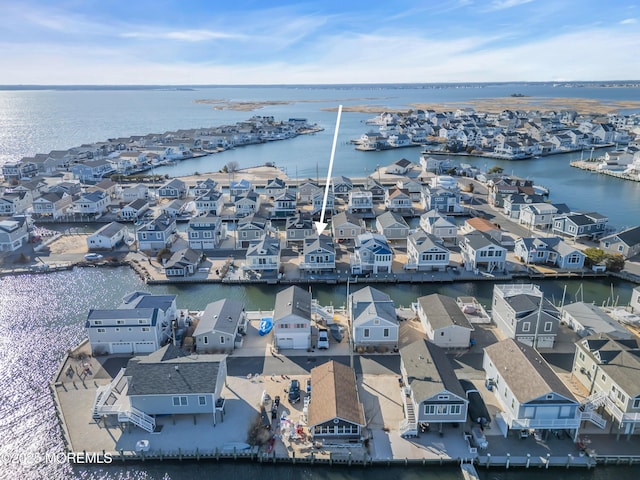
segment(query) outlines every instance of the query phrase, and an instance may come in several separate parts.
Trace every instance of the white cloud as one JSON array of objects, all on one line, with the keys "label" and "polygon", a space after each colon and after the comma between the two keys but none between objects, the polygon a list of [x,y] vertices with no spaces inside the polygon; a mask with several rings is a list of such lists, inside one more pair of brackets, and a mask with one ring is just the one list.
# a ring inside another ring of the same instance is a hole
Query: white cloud
[{"label": "white cloud", "polygon": [[489,9],[492,10],[499,10],[506,9],[532,2],[534,0],[495,0],[491,2]]},{"label": "white cloud", "polygon": [[146,31],[128,32],[121,34],[122,37],[129,38],[162,39],[183,41],[190,42],[196,42],[212,40],[227,39],[233,39],[244,38],[244,35],[233,34],[224,32],[208,30],[201,30],[196,29],[192,30],[172,31]]},{"label": "white cloud", "polygon": [[633,24],[637,23],[637,20],[634,18],[628,18],[621,21],[620,24]]}]

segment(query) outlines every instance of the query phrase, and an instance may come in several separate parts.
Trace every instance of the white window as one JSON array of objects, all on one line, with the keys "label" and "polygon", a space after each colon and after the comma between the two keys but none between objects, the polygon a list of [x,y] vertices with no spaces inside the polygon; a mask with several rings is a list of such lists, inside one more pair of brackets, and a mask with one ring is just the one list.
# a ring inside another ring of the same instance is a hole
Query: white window
[{"label": "white window", "polygon": [[552,322],[545,322],[544,329],[545,333],[546,332],[552,331]]},{"label": "white window", "polygon": [[363,337],[368,338],[370,335],[370,329],[366,328],[364,329],[363,330]]},{"label": "white window", "polygon": [[125,321],[124,320],[118,320],[115,322],[119,325],[121,325],[125,324]]},{"label": "white window", "polygon": [[104,328],[98,328],[97,331],[99,333],[105,333],[106,331],[106,329]]},{"label": "white window", "polygon": [[640,398],[636,398],[633,400],[632,407],[632,408],[637,409],[639,409],[640,407]]},{"label": "white window", "polygon": [[208,336],[204,336],[203,338],[203,342],[204,344],[208,344],[209,342]]},{"label": "white window", "polygon": [[389,337],[389,330],[388,328],[384,328],[383,331],[383,337]]},{"label": "white window", "polygon": [[437,405],[437,407],[436,411],[438,415],[447,415],[448,413],[448,405]]},{"label": "white window", "polygon": [[206,405],[206,397],[204,396],[199,396],[198,399],[199,405],[202,405],[200,406]]},{"label": "white window", "polygon": [[103,322],[100,320],[95,320],[94,323],[94,325],[102,325]]},{"label": "white window", "polygon": [[449,395],[438,395],[438,400],[447,400],[449,399]]},{"label": "white window", "polygon": [[522,327],[522,331],[525,332],[529,332],[531,327],[531,323],[529,322],[523,322]]},{"label": "white window", "polygon": [[435,415],[436,410],[436,406],[434,405],[425,405],[424,411],[425,415]]},{"label": "white window", "polygon": [[449,414],[452,415],[459,415],[461,412],[461,405],[457,404],[459,405],[450,405]]},{"label": "white window", "polygon": [[148,327],[144,327],[140,330],[142,330],[142,332],[149,332],[150,330],[150,328]]},{"label": "white window", "polygon": [[175,396],[172,398],[173,402],[173,406],[184,406],[188,405],[188,400],[186,396]]},{"label": "white window", "polygon": [[220,343],[223,344],[225,343],[225,338],[224,336],[220,336]]}]

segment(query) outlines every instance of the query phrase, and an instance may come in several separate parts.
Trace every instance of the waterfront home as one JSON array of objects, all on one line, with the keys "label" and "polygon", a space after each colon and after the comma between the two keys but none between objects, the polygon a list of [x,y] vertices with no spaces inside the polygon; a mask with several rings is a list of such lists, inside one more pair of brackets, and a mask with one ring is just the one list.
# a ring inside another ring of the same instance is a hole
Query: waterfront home
[{"label": "waterfront home", "polygon": [[208,215],[221,216],[224,206],[224,201],[223,194],[219,191],[215,189],[211,189],[195,197],[195,204],[197,215]]},{"label": "waterfront home", "polygon": [[462,236],[459,243],[464,267],[466,271],[475,271],[483,268],[489,273],[496,271],[506,271],[506,262],[507,250],[492,238],[488,235],[482,232],[474,232],[466,235]]},{"label": "waterfront home", "polygon": [[543,203],[545,198],[540,195],[511,194],[504,197],[503,202],[503,213],[508,217],[517,221],[520,217],[520,211],[523,206],[534,203]]},{"label": "waterfront home", "polygon": [[242,179],[238,181],[234,181],[230,182],[229,191],[230,198],[232,202],[235,202],[238,198],[246,195],[254,190],[254,188],[251,182],[245,179]]},{"label": "waterfront home", "polygon": [[32,178],[39,174],[39,167],[35,162],[28,158],[24,158],[19,162],[7,162],[2,167],[2,173],[6,181],[11,181]]},{"label": "waterfront home", "polygon": [[118,212],[118,216],[120,220],[127,221],[136,221],[141,218],[142,218],[145,212],[149,211],[149,202],[145,199],[138,199],[131,202],[125,206]]},{"label": "waterfront home", "polygon": [[356,348],[360,347],[369,349],[378,348],[386,349],[391,348],[397,348],[399,331],[399,325],[394,303],[388,295],[374,288],[367,286],[349,295],[348,304],[348,316],[351,320],[353,341]]},{"label": "waterfront home", "polygon": [[73,199],[71,195],[65,193],[55,192],[48,192],[33,201],[33,218],[51,218],[55,220],[60,218],[67,214],[73,203]]},{"label": "waterfront home", "polygon": [[406,175],[413,167],[413,163],[405,158],[396,161],[390,164],[386,168],[386,174],[402,175]]},{"label": "waterfront home", "polygon": [[170,180],[161,186],[157,190],[157,196],[161,198],[178,199],[182,199],[187,197],[188,192],[188,188],[185,182],[181,180],[176,178]]},{"label": "waterfront home", "polygon": [[383,202],[385,197],[386,190],[379,181],[372,177],[368,176],[365,181],[364,190],[371,193],[373,202]]},{"label": "waterfront home", "polygon": [[10,219],[0,219],[0,252],[10,252],[15,251],[28,242],[29,238],[28,225],[25,218],[12,218]]},{"label": "waterfront home", "polygon": [[416,201],[417,202],[421,201],[422,194],[424,186],[423,186],[422,182],[408,178],[403,178],[396,183],[396,186],[401,189],[407,191],[412,201]]},{"label": "waterfront home", "polygon": [[600,333],[583,338],[576,343],[576,351],[573,362],[572,377],[579,381],[589,394],[585,401],[586,407],[603,408],[606,417],[612,420],[614,424],[609,431],[626,435],[628,440],[632,434],[637,435],[640,430],[640,347],[637,338],[621,339],[606,333]]},{"label": "waterfront home", "polygon": [[553,233],[572,238],[575,240],[580,239],[586,239],[593,240],[601,236],[606,232],[607,226],[608,218],[595,212],[589,212],[587,213],[569,213],[556,216],[553,220]]},{"label": "waterfront home", "polygon": [[124,375],[127,379],[126,395],[133,411],[143,412],[145,416],[166,415],[187,415],[206,414],[211,415],[215,426],[217,412],[222,411],[224,403],[221,393],[226,381],[227,372],[226,355],[216,355],[206,354],[190,355],[170,344],[146,356],[137,356],[129,360]]},{"label": "waterfront home", "polygon": [[121,305],[117,309],[96,310],[90,309],[85,325],[94,356],[102,353],[115,354],[147,353],[157,350],[168,336],[171,321],[177,318],[177,310],[175,302],[176,295],[154,295],[144,292],[134,292],[124,297]]},{"label": "waterfront home", "polygon": [[0,215],[5,215],[9,216],[24,213],[28,208],[32,206],[32,195],[28,192],[4,193],[0,198]]},{"label": "waterfront home", "polygon": [[283,180],[278,177],[270,180],[266,183],[265,192],[268,198],[275,198],[287,192],[287,185]]},{"label": "waterfront home", "polygon": [[638,225],[624,230],[614,234],[606,236],[600,239],[599,245],[601,249],[608,253],[619,254],[626,258],[630,258],[640,254],[640,225]]},{"label": "waterfront home", "polygon": [[188,204],[194,205],[194,203],[179,199],[173,199],[169,204],[161,206],[160,212],[165,214],[173,218],[177,217],[185,213],[185,209]]},{"label": "waterfront home", "polygon": [[538,286],[533,284],[499,284],[494,286],[492,304],[492,319],[505,336],[536,348],[552,348],[559,329],[559,313],[555,306],[546,298]]},{"label": "waterfront home", "polygon": [[238,220],[235,231],[236,231],[236,248],[248,248],[251,241],[260,240],[271,227],[271,222],[268,220],[263,218],[256,214],[251,214]]},{"label": "waterfront home", "polygon": [[249,191],[239,196],[235,196],[234,204],[236,217],[239,218],[258,212],[260,208],[260,195],[254,191]]},{"label": "waterfront home", "polygon": [[123,224],[115,222],[112,222],[103,226],[93,234],[87,237],[87,246],[90,251],[99,250],[111,250],[123,244],[129,237],[129,229]]},{"label": "waterfront home", "polygon": [[119,197],[120,190],[120,186],[116,183],[109,179],[104,179],[94,185],[88,188],[88,191],[100,191],[104,193],[112,199]]},{"label": "waterfront home", "polygon": [[417,303],[417,313],[428,339],[441,348],[469,348],[473,327],[454,299],[450,297],[439,294],[432,294],[425,296],[419,297]]},{"label": "waterfront home", "polygon": [[297,197],[300,202],[307,203],[311,202],[314,196],[319,193],[323,194],[324,190],[317,185],[317,183],[311,181],[307,181],[298,187]]},{"label": "waterfront home", "polygon": [[373,195],[371,191],[365,191],[358,189],[352,189],[348,195],[348,199],[347,212],[351,214],[359,214],[364,218],[368,218],[374,216]]},{"label": "waterfront home", "polygon": [[443,240],[444,243],[457,244],[457,226],[451,218],[443,215],[436,210],[429,210],[420,216],[420,227],[423,231]]},{"label": "waterfront home", "polygon": [[274,342],[277,349],[302,349],[306,350],[311,348],[311,309],[312,297],[310,292],[297,286],[291,286],[283,290],[279,291],[276,296],[273,320]]},{"label": "waterfront home", "polygon": [[120,197],[124,202],[128,203],[138,199],[148,199],[149,195],[149,189],[147,185],[141,184],[137,184],[135,185],[123,188],[120,193]]},{"label": "waterfront home", "polygon": [[218,182],[211,178],[206,178],[203,180],[198,180],[196,184],[193,188],[193,196],[197,198],[198,197],[207,193],[212,190],[216,191],[220,191],[221,188]]},{"label": "waterfront home", "polygon": [[434,210],[446,213],[459,213],[464,212],[464,208],[460,204],[460,192],[457,188],[453,189],[438,187],[424,187],[421,194],[421,203],[423,207],[428,210]]},{"label": "waterfront home", "polygon": [[520,210],[519,224],[523,225],[530,230],[547,230],[551,229],[556,214],[566,213],[559,210],[558,206],[546,203],[523,205]]},{"label": "waterfront home", "polygon": [[510,430],[515,430],[519,435],[521,430],[569,430],[575,441],[581,420],[580,404],[542,356],[536,350],[529,346],[508,338],[484,348],[483,367],[487,384],[491,385],[496,399],[503,410],[496,415],[496,421],[505,438]]},{"label": "waterfront home", "polygon": [[413,213],[411,197],[410,199],[407,191],[395,187],[393,187],[387,191],[385,195],[385,206],[387,210],[400,213]]},{"label": "waterfront home", "polygon": [[74,212],[83,215],[90,215],[97,219],[107,212],[110,204],[110,197],[103,192],[97,191],[90,192],[81,194],[79,198],[74,201]]},{"label": "waterfront home", "polygon": [[171,246],[176,235],[177,230],[176,221],[165,214],[163,214],[139,227],[136,233],[139,250],[158,250]]},{"label": "waterfront home", "polygon": [[75,164],[71,168],[74,179],[80,180],[83,183],[97,183],[103,179],[103,178],[116,172],[110,162],[101,159],[99,160],[93,160]]},{"label": "waterfront home", "polygon": [[187,231],[187,237],[190,248],[197,250],[210,250],[218,248],[226,236],[226,228],[219,217],[215,216],[201,216],[190,219],[188,224]]},{"label": "waterfront home", "polygon": [[573,247],[558,237],[528,237],[526,238],[518,238],[515,243],[514,254],[516,258],[527,264],[550,264],[562,269],[583,269],[586,255],[581,251]]},{"label": "waterfront home", "polygon": [[286,220],[286,243],[288,247],[293,243],[302,243],[308,237],[315,234],[315,226],[310,214],[303,212],[299,212]]},{"label": "waterfront home", "polygon": [[351,180],[347,177],[343,176],[338,176],[331,179],[332,186],[332,190],[335,196],[345,198],[347,197],[349,192],[353,189],[353,184]]},{"label": "waterfront home", "polygon": [[379,234],[367,232],[356,237],[355,242],[354,253],[350,255],[350,264],[351,274],[356,275],[370,273],[376,274],[381,273],[389,273],[392,271],[393,253],[387,242],[385,237]]},{"label": "waterfront home", "polygon": [[420,339],[400,348],[401,366],[400,364],[403,385],[402,396],[405,418],[400,425],[400,435],[405,436],[417,436],[419,424],[427,424],[438,428],[441,433],[445,424],[464,424],[467,419],[469,402],[452,366],[443,349],[439,347],[431,341]]},{"label": "waterfront home", "polygon": [[450,252],[442,244],[442,240],[435,236],[424,232],[418,229],[416,232],[410,235],[407,240],[407,262],[404,267],[406,270],[431,271],[444,271],[448,267],[450,258]]},{"label": "waterfront home", "polygon": [[579,335],[583,337],[600,333],[606,333],[620,339],[633,337],[632,332],[623,326],[617,321],[610,316],[601,308],[593,304],[582,302],[575,302],[562,307],[561,312],[561,320],[571,329]]},{"label": "waterfront home", "polygon": [[335,271],[336,263],[336,257],[335,246],[332,238],[326,235],[320,235],[316,236],[308,237],[304,240],[303,255],[303,260],[299,266],[300,270],[304,271],[311,274],[328,273]]},{"label": "waterfront home", "polygon": [[[312,202],[312,207],[311,216],[320,216],[322,212],[323,205],[324,199],[324,191],[319,191],[313,195]],[[332,217],[335,212],[335,196],[330,190],[327,194],[327,199],[325,213],[325,218]]]},{"label": "waterfront home", "polygon": [[228,353],[241,346],[248,322],[243,303],[236,300],[225,298],[208,304],[203,312],[199,317],[193,335],[196,351],[200,353],[211,353],[222,350]]},{"label": "waterfront home", "polygon": [[493,206],[500,208],[504,208],[504,198],[509,195],[521,193],[522,194],[531,195],[535,194],[532,180],[526,180],[513,177],[499,176],[497,178],[491,179],[487,182],[488,194],[488,203]]},{"label": "waterfront home", "polygon": [[246,254],[246,261],[243,267],[244,270],[259,272],[262,274],[277,274],[280,264],[281,249],[279,239],[272,236],[268,232],[259,240],[250,241]]},{"label": "waterfront home", "polygon": [[353,241],[359,235],[366,232],[366,226],[364,220],[360,217],[346,212],[342,212],[332,217],[331,226],[333,238],[340,243]]},{"label": "waterfront home", "polygon": [[309,404],[307,423],[312,440],[316,442],[321,441],[326,444],[337,443],[341,444],[362,441],[362,431],[366,424],[363,405],[359,399],[355,373],[352,368],[336,361],[331,360],[311,369],[311,378],[312,400]]},{"label": "waterfront home", "polygon": [[387,211],[377,217],[375,223],[377,232],[388,240],[405,240],[409,234],[409,227],[403,217],[395,212]]},{"label": "waterfront home", "polygon": [[187,277],[195,274],[198,270],[199,266],[203,260],[203,255],[202,251],[197,251],[187,247],[180,249],[173,253],[171,257],[164,264],[165,275],[169,278]]},{"label": "waterfront home", "polygon": [[461,228],[462,232],[467,233],[480,232],[490,237],[494,240],[499,243],[502,241],[502,232],[499,226],[492,222],[484,218],[478,217],[473,217],[465,221]]},{"label": "waterfront home", "polygon": [[276,196],[273,202],[274,206],[271,212],[272,217],[281,218],[285,218],[296,214],[296,198],[295,194],[286,191]]}]

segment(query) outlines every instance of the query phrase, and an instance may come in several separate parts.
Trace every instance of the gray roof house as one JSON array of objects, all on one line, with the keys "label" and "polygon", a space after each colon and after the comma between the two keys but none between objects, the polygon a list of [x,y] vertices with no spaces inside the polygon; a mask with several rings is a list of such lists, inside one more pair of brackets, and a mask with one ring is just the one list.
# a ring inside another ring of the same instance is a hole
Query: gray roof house
[{"label": "gray roof house", "polygon": [[190,248],[183,248],[173,253],[169,260],[164,264],[165,274],[168,277],[185,277],[190,276],[196,273],[200,264],[203,259],[202,251],[197,251]]},{"label": "gray roof house", "polygon": [[516,239],[514,250],[515,257],[528,264],[550,264],[562,269],[575,269],[579,270],[583,268],[586,256],[578,248],[573,247],[559,237],[528,237]]},{"label": "gray roof house", "polygon": [[462,236],[459,243],[464,266],[467,271],[470,271],[482,268],[490,273],[494,271],[505,271],[506,265],[507,250],[488,235],[478,231]]},{"label": "gray roof house", "polygon": [[315,274],[324,273],[329,273],[335,271],[336,263],[335,265],[336,257],[335,246],[332,238],[323,234],[318,236],[306,238],[304,242],[303,253],[304,260],[300,263],[299,268],[304,271]]},{"label": "gray roof house", "polygon": [[187,231],[187,236],[190,248],[198,250],[210,250],[218,248],[226,236],[226,227],[218,216],[200,216],[191,219],[188,224]]},{"label": "gray roof house", "polygon": [[116,222],[112,222],[105,225],[93,234],[88,236],[86,241],[89,250],[111,250],[124,243],[124,242],[129,236],[129,230],[125,225]]},{"label": "gray roof house", "polygon": [[203,214],[217,216],[221,216],[224,206],[224,198],[222,193],[216,189],[211,189],[201,193],[195,198],[195,204],[198,214]]},{"label": "gray roof house", "polygon": [[345,212],[341,212],[332,217],[331,222],[331,226],[333,237],[338,243],[353,241],[359,235],[365,233],[366,229],[365,222],[361,217]]},{"label": "gray roof house", "polygon": [[144,199],[137,199],[132,201],[128,204],[123,207],[118,213],[118,217],[124,221],[135,221],[139,219],[145,212],[149,210],[149,205],[148,200]]},{"label": "gray roof house", "polygon": [[277,275],[279,268],[281,251],[279,238],[273,237],[268,232],[259,240],[255,240],[251,241],[246,253],[246,260],[243,269],[259,272],[263,275],[268,274]]},{"label": "gray roof house", "polygon": [[253,214],[258,212],[260,208],[260,195],[252,190],[241,195],[235,196],[234,201],[235,211],[236,217],[243,217],[248,215]]},{"label": "gray roof house", "polygon": [[306,238],[315,234],[315,228],[314,223],[311,217],[308,213],[298,212],[297,214],[286,219],[286,241],[288,246],[293,242],[303,242]]},{"label": "gray roof house", "polygon": [[593,304],[582,302],[576,302],[563,306],[561,313],[561,320],[565,322],[568,326],[582,337],[602,333],[606,333],[619,338],[632,338],[634,334],[610,316],[601,308]]},{"label": "gray roof house", "polygon": [[409,270],[428,271],[444,271],[448,267],[450,259],[450,253],[448,249],[443,246],[443,241],[434,235],[425,232],[421,230],[417,230],[416,232],[410,235],[407,240],[407,262],[404,268]]},{"label": "gray roof house", "polygon": [[167,247],[171,245],[176,235],[177,228],[175,220],[163,214],[138,228],[137,233],[138,248],[141,250],[158,250]]},{"label": "gray roof house", "polygon": [[400,435],[405,436],[417,436],[419,423],[437,424],[441,433],[445,424],[450,423],[463,423],[467,420],[468,402],[465,393],[445,352],[433,342],[423,339],[414,342],[400,349],[401,363],[401,371],[403,383],[403,398],[405,418],[400,425]]},{"label": "gray roof house", "polygon": [[184,198],[187,196],[188,190],[187,186],[185,182],[179,179],[171,179],[163,185],[157,190],[157,195],[162,198]]},{"label": "gray roof house", "polygon": [[29,235],[26,221],[24,218],[16,219],[10,219],[0,220],[0,252],[7,251],[14,251],[20,248],[23,244],[27,242]]},{"label": "gray roof house", "polygon": [[405,240],[409,234],[409,227],[407,223],[401,215],[394,212],[388,211],[383,213],[376,218],[376,228],[377,232],[385,237],[389,240]]},{"label": "gray roof house", "polygon": [[231,351],[241,346],[243,341],[243,334],[246,333],[247,319],[244,306],[241,302],[231,299],[225,298],[208,304],[199,319],[193,335],[195,343],[196,349],[200,353],[211,353],[217,350]]},{"label": "gray roof house", "polygon": [[420,220],[420,226],[422,230],[435,236],[442,239],[445,243],[457,244],[457,227],[454,221],[449,217],[445,216],[436,210],[430,210],[421,215]]},{"label": "gray roof house", "polygon": [[273,320],[273,326],[275,346],[279,349],[309,349],[311,346],[311,310],[312,298],[310,292],[297,286],[291,286],[284,290],[279,291],[276,296]]},{"label": "gray roof house", "polygon": [[575,239],[581,238],[594,239],[603,235],[606,231],[608,218],[595,212],[589,212],[587,213],[572,213],[556,216],[553,221],[553,232],[560,235]]},{"label": "gray roof house", "polygon": [[349,295],[348,308],[348,313],[353,329],[352,334],[355,347],[373,347],[396,348],[398,343],[399,327],[394,303],[388,295],[376,289],[367,286]]},{"label": "gray roof house", "polygon": [[493,392],[502,409],[496,416],[496,423],[506,438],[510,430],[523,430],[536,429],[540,430],[559,429],[571,431],[575,441],[581,421],[580,404],[542,356],[530,346],[509,338],[485,347],[483,362],[487,383],[493,386]]},{"label": "gray roof house", "polygon": [[640,254],[640,226],[635,226],[614,234],[604,237],[600,239],[600,248],[609,253],[615,253],[623,255],[626,258],[630,258]]},{"label": "gray roof house", "polygon": [[468,348],[470,345],[471,333],[474,329],[469,321],[458,305],[455,299],[439,294],[431,294],[431,295],[419,297],[417,304],[417,313],[428,339],[440,347],[445,348]]},{"label": "gray roof house", "polygon": [[271,227],[270,221],[261,217],[256,214],[251,214],[238,220],[236,227],[236,248],[248,248],[251,241],[260,240]]}]

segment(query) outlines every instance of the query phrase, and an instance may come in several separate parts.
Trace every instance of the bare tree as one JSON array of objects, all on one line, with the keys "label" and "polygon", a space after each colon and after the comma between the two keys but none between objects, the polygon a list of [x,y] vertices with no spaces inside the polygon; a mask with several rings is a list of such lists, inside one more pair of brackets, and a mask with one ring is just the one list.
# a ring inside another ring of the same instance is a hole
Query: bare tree
[{"label": "bare tree", "polygon": [[239,170],[239,165],[237,161],[231,161],[226,164],[227,172],[231,173]]}]

